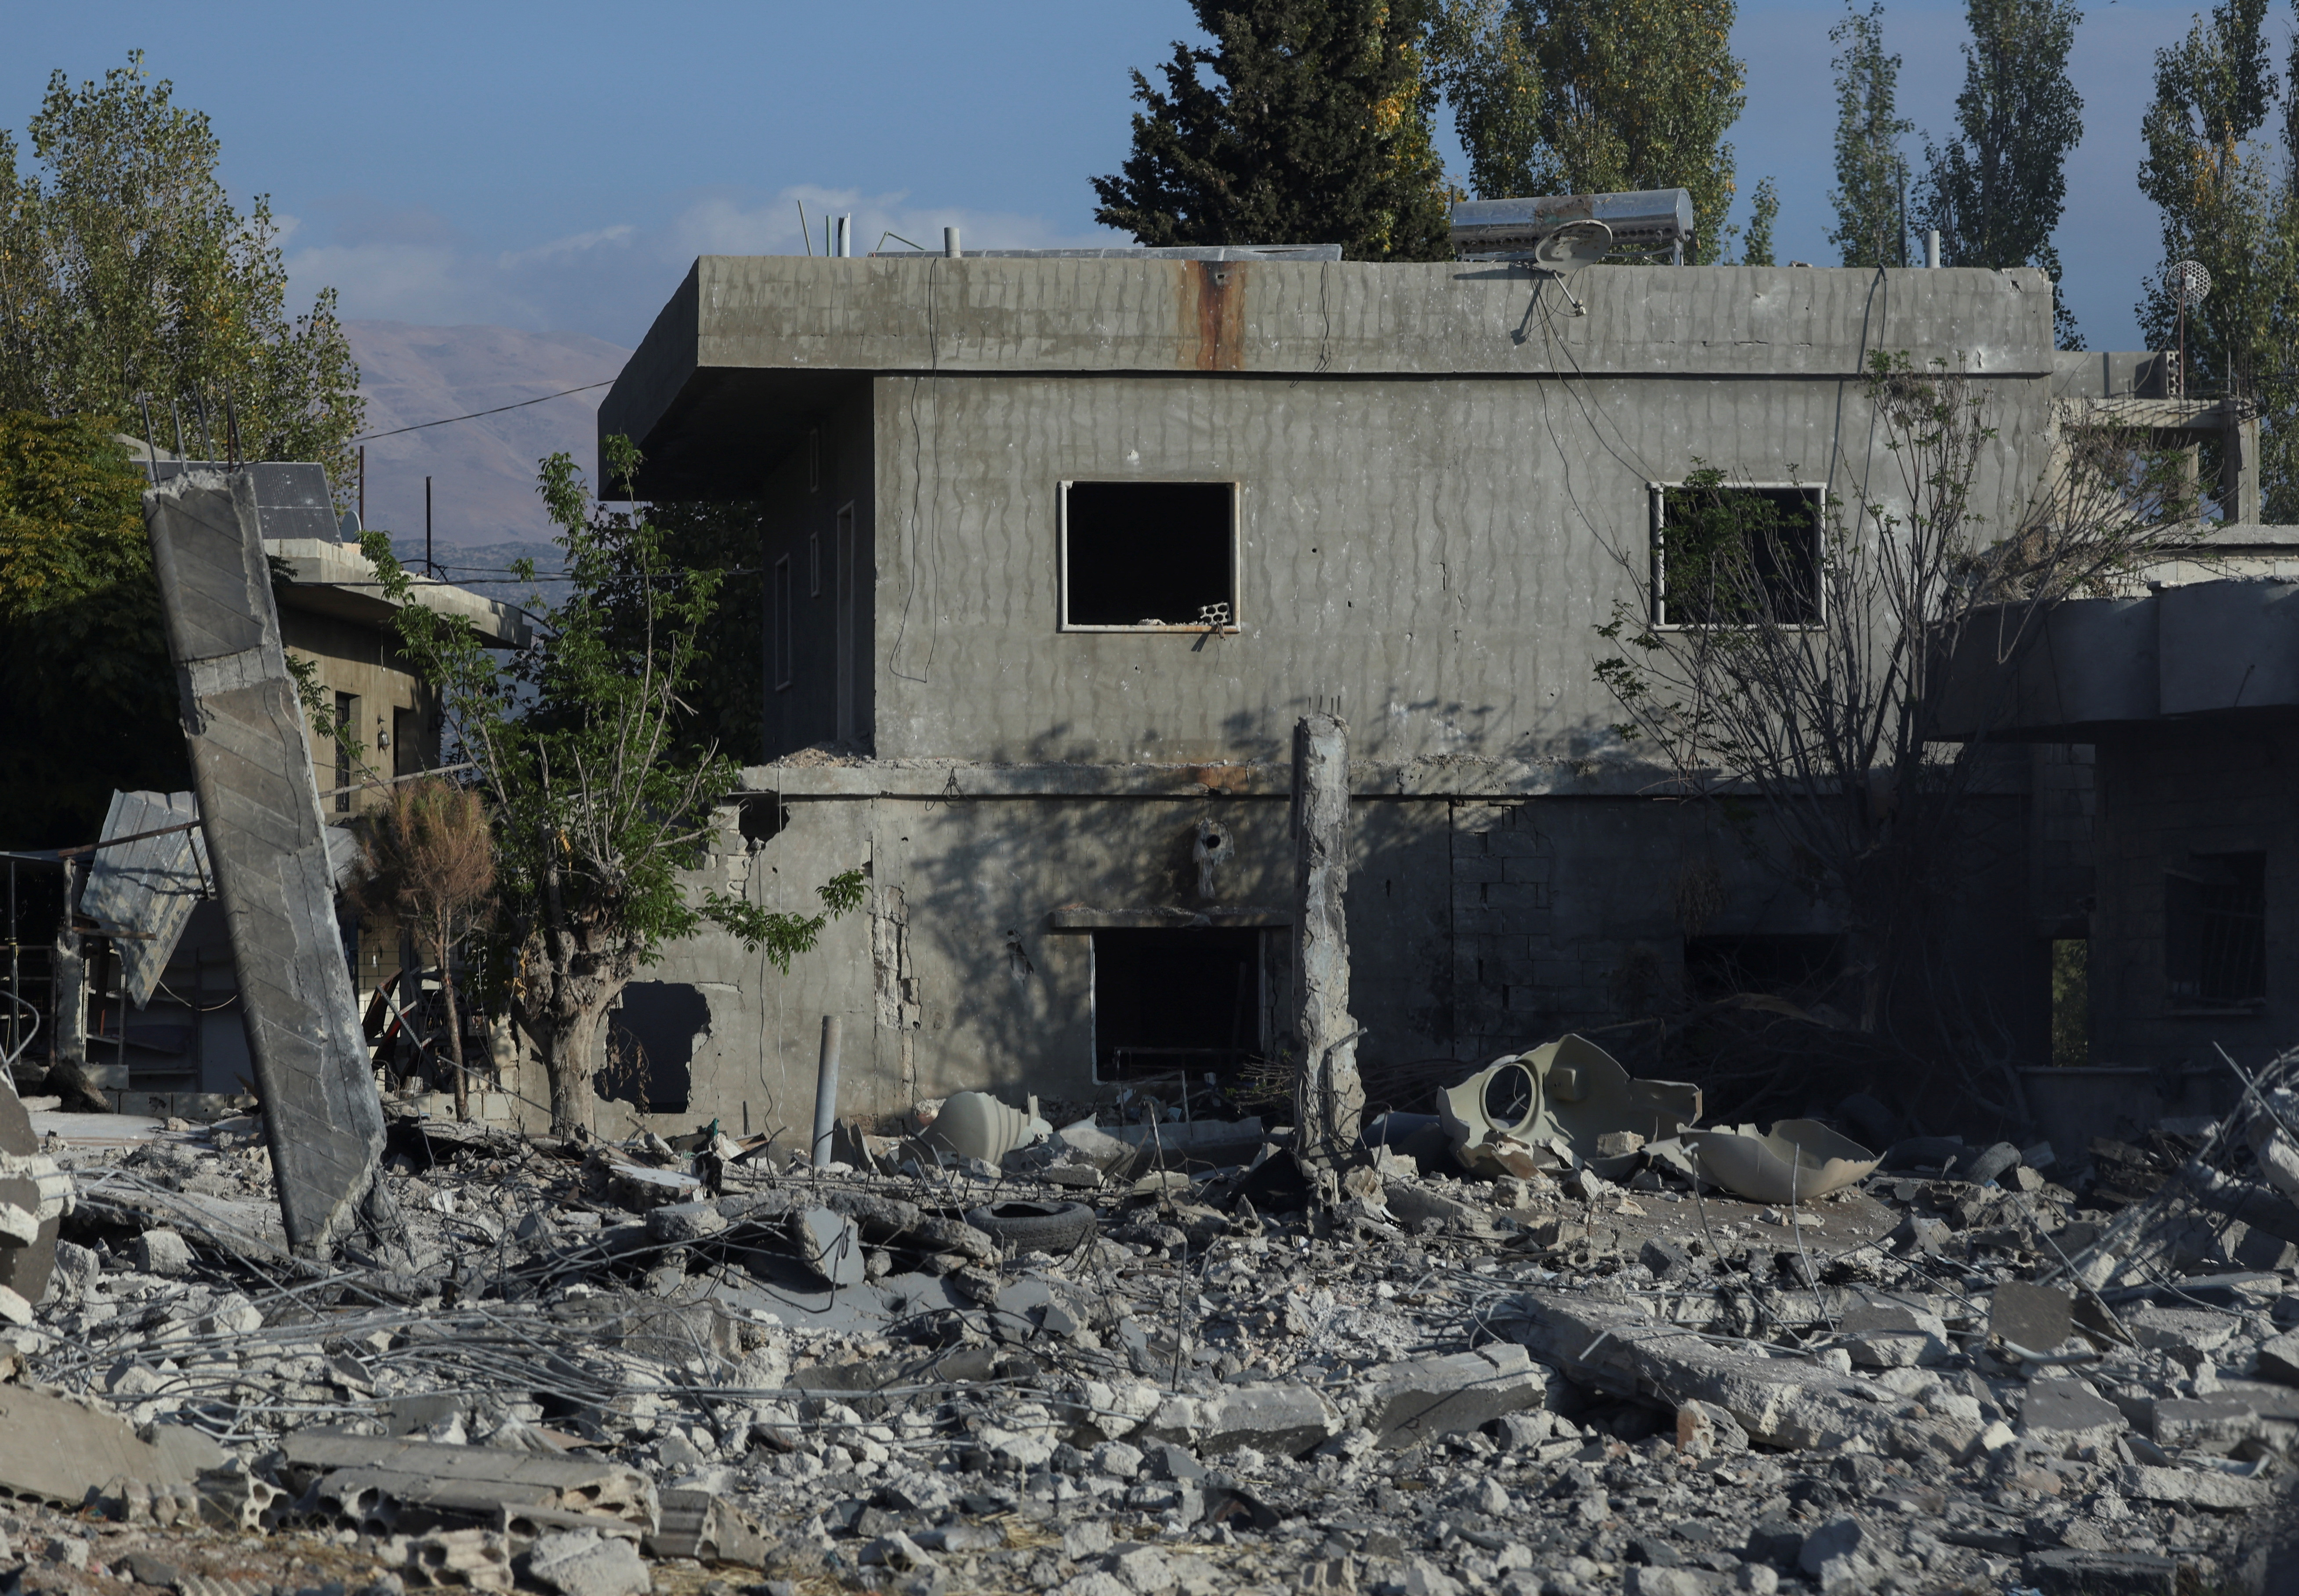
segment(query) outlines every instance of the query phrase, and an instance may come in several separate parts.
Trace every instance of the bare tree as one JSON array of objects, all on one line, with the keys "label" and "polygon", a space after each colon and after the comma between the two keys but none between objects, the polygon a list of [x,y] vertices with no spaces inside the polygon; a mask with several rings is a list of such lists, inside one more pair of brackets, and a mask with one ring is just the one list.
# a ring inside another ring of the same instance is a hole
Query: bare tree
[{"label": "bare tree", "polygon": [[[2050,461],[2031,484],[2012,487],[2017,515],[2000,529],[1980,514],[1976,487],[1995,433],[1985,398],[1960,364],[1916,368],[1905,357],[1878,356],[1864,383],[1886,448],[1855,505],[1822,504],[1817,489],[1757,488],[1706,467],[1664,493],[1656,548],[1619,550],[1637,591],[1599,631],[1617,649],[1597,666],[1625,716],[1616,732],[1657,755],[1680,793],[1718,800],[1742,839],[1776,872],[1841,913],[1856,1022],[1864,1032],[1888,1028],[1894,995],[1923,953],[1935,913],[1955,887],[1979,744],[1940,740],[1947,662],[1969,644],[2007,664],[2034,641],[2048,611],[2071,596],[2107,592],[2189,527],[2195,503],[2179,458],[2101,409],[2061,408]],[[2009,688],[1980,716],[1982,727],[2000,725]]]},{"label": "bare tree", "polygon": [[495,877],[494,844],[479,793],[436,776],[390,788],[386,802],[365,819],[360,867],[350,893],[358,906],[370,913],[391,915],[410,929],[420,957],[439,969],[458,1119],[469,1118],[468,1078],[452,965],[455,949],[491,905]]}]

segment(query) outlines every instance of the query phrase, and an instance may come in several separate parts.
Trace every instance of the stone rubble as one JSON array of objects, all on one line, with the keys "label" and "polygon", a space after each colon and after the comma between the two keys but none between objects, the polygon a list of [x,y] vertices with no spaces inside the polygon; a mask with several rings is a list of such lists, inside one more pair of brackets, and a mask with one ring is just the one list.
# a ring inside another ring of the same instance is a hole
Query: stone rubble
[{"label": "stone rubble", "polygon": [[[1786,1212],[1692,1186],[1678,1164],[1487,1179],[1383,1151],[1318,1210],[1274,1136],[1254,1169],[1174,1171],[1084,1126],[1003,1161],[920,1161],[916,1140],[846,1139],[868,1166],[776,1171],[719,1137],[707,1183],[657,1137],[588,1148],[474,1127],[401,1122],[385,1187],[402,1225],[315,1266],[280,1245],[260,1126],[245,1118],[129,1148],[52,1148],[78,1185],[50,1288],[29,1325],[0,1330],[0,1492],[44,1498],[0,1507],[0,1586],[13,1593],[164,1589],[184,1596],[394,1596],[428,1585],[607,1596],[1043,1590],[1062,1596],[1216,1596],[1282,1588],[1399,1596],[2244,1588],[2271,1557],[2299,1432],[2299,1278],[2237,1257],[2247,1242],[2172,1177],[2203,1154],[2223,1180],[2251,1179],[2236,1135],[2099,1145],[2087,1178],[2010,1146],[1898,1147],[1859,1186]],[[35,1398],[104,1429],[105,1478],[10,1462],[42,1423]],[[1061,1254],[1006,1248],[984,1228],[1017,1202],[1091,1208],[1083,1242]]]}]

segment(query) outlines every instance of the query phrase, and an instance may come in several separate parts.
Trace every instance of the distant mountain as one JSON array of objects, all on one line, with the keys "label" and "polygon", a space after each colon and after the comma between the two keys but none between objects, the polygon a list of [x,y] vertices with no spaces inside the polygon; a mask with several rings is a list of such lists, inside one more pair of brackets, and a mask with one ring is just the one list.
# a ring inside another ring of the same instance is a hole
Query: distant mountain
[{"label": "distant mountain", "polygon": [[[536,462],[556,451],[569,451],[588,475],[596,468],[595,412],[607,390],[603,386],[479,418],[366,442],[365,525],[390,530],[396,544],[420,556],[424,529],[424,477],[433,478],[433,534],[436,549],[459,552],[501,545],[546,543],[552,532],[535,492]],[[494,326],[432,327],[386,321],[349,321],[344,327],[359,366],[369,435],[490,409],[615,378],[631,352],[607,342],[574,333],[533,333]]]}]

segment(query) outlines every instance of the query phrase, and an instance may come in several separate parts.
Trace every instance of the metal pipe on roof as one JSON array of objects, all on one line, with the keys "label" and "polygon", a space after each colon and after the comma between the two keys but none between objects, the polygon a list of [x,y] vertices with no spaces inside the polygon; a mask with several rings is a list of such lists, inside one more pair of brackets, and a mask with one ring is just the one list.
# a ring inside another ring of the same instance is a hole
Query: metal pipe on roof
[{"label": "metal pipe on roof", "polygon": [[945,255],[950,258],[960,258],[962,254],[960,241],[960,228],[954,227],[946,227],[943,230],[944,236]]},{"label": "metal pipe on roof", "polygon": [[1925,266],[1929,269],[1939,269],[1941,265],[1941,234],[1939,228],[1927,230],[1925,236]]}]

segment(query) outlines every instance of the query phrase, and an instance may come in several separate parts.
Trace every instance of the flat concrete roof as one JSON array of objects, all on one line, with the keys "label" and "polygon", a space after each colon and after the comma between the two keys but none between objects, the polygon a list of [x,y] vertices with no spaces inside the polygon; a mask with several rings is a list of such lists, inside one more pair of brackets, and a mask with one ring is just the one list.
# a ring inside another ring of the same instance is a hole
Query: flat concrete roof
[{"label": "flat concrete roof", "polygon": [[664,308],[598,411],[600,435],[627,434],[647,457],[640,491],[653,496],[734,496],[755,489],[759,445],[848,400],[873,376],[1025,374],[1313,379],[1596,376],[1856,379],[1878,350],[1963,358],[1983,377],[2054,377],[2053,283],[2038,269],[1600,267],[1572,275],[1568,284],[1515,262],[1376,263],[918,256],[910,257],[701,256]]},{"label": "flat concrete roof", "polygon": [[[286,565],[289,581],[276,591],[283,607],[366,624],[381,624],[400,608],[385,598],[373,564],[357,544],[312,539],[265,539],[265,552]],[[422,576],[412,576],[417,603],[441,615],[460,616],[469,622],[482,641],[494,647],[524,647],[532,636],[528,620],[519,609],[464,589]]]}]

